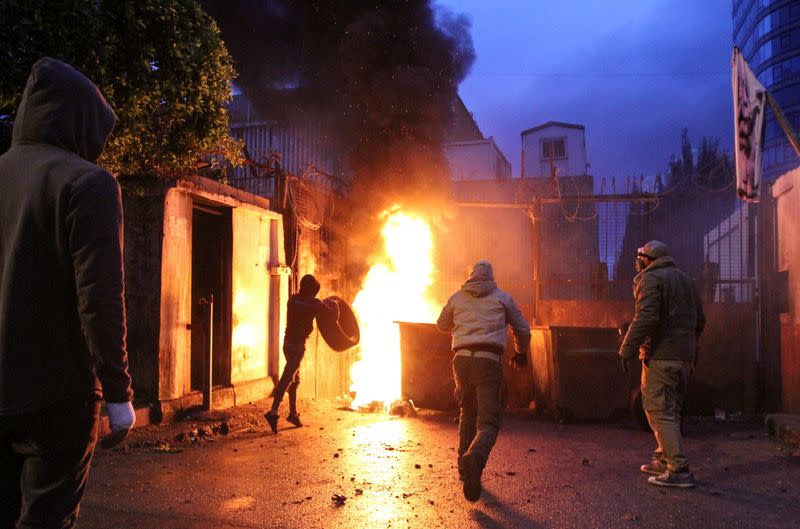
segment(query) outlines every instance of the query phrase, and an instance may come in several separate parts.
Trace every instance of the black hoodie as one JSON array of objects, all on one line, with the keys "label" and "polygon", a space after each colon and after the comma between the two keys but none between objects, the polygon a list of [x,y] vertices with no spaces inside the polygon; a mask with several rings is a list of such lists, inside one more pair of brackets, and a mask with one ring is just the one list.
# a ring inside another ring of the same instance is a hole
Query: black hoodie
[{"label": "black hoodie", "polygon": [[115,178],[95,164],[114,125],[115,115],[95,85],[77,70],[55,59],[43,58],[33,66],[15,120],[11,149],[0,157],[0,415],[13,415],[42,409],[63,400],[88,398],[101,393],[108,402],[126,402],[132,396],[125,344],[125,317],[123,296],[122,217],[120,190]]}]

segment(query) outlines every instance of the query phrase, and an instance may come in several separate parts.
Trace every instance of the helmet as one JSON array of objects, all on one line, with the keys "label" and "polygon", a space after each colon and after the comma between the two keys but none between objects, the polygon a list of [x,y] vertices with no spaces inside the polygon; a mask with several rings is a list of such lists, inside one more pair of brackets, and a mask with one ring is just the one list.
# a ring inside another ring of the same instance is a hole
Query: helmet
[{"label": "helmet", "polygon": [[670,255],[668,249],[665,243],[657,240],[651,240],[644,245],[644,246],[637,249],[637,256],[642,256],[647,257],[653,260]]}]

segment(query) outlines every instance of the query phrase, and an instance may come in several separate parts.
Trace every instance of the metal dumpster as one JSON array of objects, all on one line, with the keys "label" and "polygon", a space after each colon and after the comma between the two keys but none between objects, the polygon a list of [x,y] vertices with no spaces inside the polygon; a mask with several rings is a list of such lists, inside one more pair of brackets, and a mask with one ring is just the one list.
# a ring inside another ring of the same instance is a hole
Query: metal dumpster
[{"label": "metal dumpster", "polygon": [[404,398],[409,398],[419,407],[440,410],[449,410],[457,407],[454,395],[454,382],[451,363],[452,357],[450,334],[438,331],[434,323],[421,323],[397,322],[400,328],[401,370],[401,390]]},{"label": "metal dumpster", "polygon": [[534,392],[537,409],[559,418],[581,420],[606,420],[617,412],[627,410],[629,406],[630,385],[621,368],[618,356],[618,329],[609,327],[536,326],[532,328],[531,355],[531,366],[534,385]]}]

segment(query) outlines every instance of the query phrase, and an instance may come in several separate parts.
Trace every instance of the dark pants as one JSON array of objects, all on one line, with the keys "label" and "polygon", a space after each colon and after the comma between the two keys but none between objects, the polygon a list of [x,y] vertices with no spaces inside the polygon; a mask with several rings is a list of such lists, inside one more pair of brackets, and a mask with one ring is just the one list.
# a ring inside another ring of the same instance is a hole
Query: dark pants
[{"label": "dark pants", "polygon": [[485,464],[494,445],[501,425],[504,402],[504,387],[502,366],[500,362],[486,358],[455,356],[453,360],[453,368],[456,387],[456,398],[460,407],[459,438],[458,454],[460,467],[461,457],[468,452],[477,455],[481,465]]},{"label": "dark pants", "polygon": [[304,355],[305,349],[304,344],[290,344],[286,343],[284,346],[284,354],[286,361],[282,374],[274,391],[272,410],[276,412],[284,395],[288,390],[290,410],[290,414],[296,414],[297,389],[300,382],[299,368]]},{"label": "dark pants", "polygon": [[51,408],[20,416],[0,416],[0,529],[10,529],[16,527],[21,529],[46,528],[68,529],[74,527],[78,516],[79,504],[85,487],[98,432],[100,400],[92,400],[63,402]]}]

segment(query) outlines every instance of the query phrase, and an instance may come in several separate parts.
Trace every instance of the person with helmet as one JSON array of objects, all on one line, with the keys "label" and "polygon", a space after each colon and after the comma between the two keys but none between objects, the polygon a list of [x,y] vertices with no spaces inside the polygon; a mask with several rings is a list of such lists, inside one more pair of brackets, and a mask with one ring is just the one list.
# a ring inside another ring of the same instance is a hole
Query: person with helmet
[{"label": "person with helmet", "polygon": [[456,387],[456,396],[460,409],[458,458],[459,475],[463,481],[463,493],[468,501],[477,501],[481,494],[481,474],[496,440],[502,420],[504,386],[501,359],[506,347],[507,326],[511,326],[514,336],[516,353],[510,361],[516,369],[527,365],[531,334],[529,325],[512,297],[497,287],[491,263],[480,259],[475,264],[469,277],[460,290],[450,297],[437,320],[437,326],[440,331],[452,333],[453,369]]},{"label": "person with helmet", "polygon": [[[694,487],[695,483],[684,448],[681,431],[681,413],[688,383],[692,374],[696,356],[697,342],[704,328],[706,320],[697,289],[692,279],[680,270],[663,242],[654,239],[638,249],[636,257],[637,274],[632,282],[635,301],[634,315],[619,350],[623,369],[627,373],[629,362],[638,356],[642,361],[641,393],[644,411],[656,438],[657,446],[650,463],[641,466],[640,471],[652,475],[647,482],[657,486],[687,488]],[[648,340],[648,346],[640,348]]]},{"label": "person with helmet", "polygon": [[286,364],[273,394],[272,409],[263,415],[273,432],[277,434],[278,410],[284,395],[288,390],[290,411],[286,419],[296,427],[301,427],[302,423],[297,408],[297,391],[300,381],[299,368],[305,352],[305,341],[313,330],[313,321],[323,310],[336,311],[338,316],[338,307],[334,304],[327,304],[316,298],[321,286],[317,279],[312,274],[306,274],[301,278],[299,292],[290,296],[287,302],[287,320],[283,347]]}]

